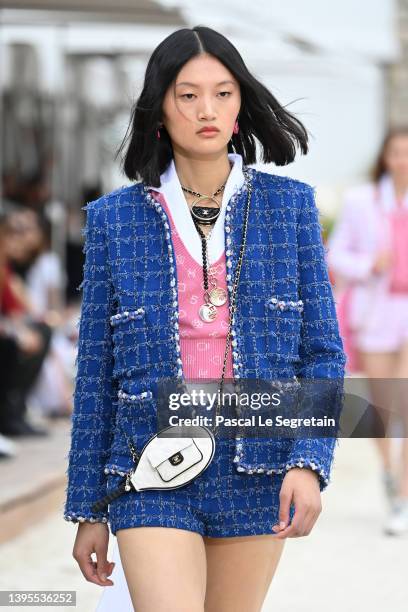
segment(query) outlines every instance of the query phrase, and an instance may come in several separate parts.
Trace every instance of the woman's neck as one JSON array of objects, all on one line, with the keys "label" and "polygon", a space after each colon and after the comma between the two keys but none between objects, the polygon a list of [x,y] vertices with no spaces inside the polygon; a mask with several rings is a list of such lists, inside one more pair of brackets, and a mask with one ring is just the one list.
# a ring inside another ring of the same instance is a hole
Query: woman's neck
[{"label": "woman's neck", "polygon": [[205,195],[212,195],[222,185],[226,183],[232,167],[231,163],[228,157],[224,152],[210,159],[188,158],[175,152],[174,157],[175,168],[180,181],[181,185]]},{"label": "woman's neck", "polygon": [[397,199],[398,200],[402,200],[408,190],[408,177],[401,177],[393,176],[393,182],[395,195]]}]

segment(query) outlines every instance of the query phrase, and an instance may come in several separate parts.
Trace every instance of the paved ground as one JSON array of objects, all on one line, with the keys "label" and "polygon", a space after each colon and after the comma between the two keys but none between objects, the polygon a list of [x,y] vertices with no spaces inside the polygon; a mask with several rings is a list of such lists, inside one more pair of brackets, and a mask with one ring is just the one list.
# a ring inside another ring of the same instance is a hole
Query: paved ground
[{"label": "paved ground", "polygon": [[[343,440],[337,451],[333,475],[333,482],[323,494],[323,512],[310,537],[287,540],[281,561],[262,612],[298,611],[307,612],[326,612],[329,606],[332,612],[364,611],[381,612],[387,607],[395,612],[402,612],[407,609],[408,591],[406,576],[408,538],[393,539],[382,534],[381,527],[386,511],[376,469],[378,462],[374,447],[369,440]],[[37,589],[44,588],[77,590],[77,608],[57,608],[63,610],[75,609],[79,612],[93,612],[102,593],[101,588],[86,582],[77,568],[71,554],[76,527],[63,521],[57,512],[16,538],[0,546],[0,589]]]},{"label": "paved ground", "polygon": [[[386,510],[377,473],[378,460],[373,442],[367,439],[357,440],[343,439],[338,447],[333,472],[333,482],[322,495],[323,511],[311,534],[307,538],[287,539],[284,552],[266,601],[263,612],[275,612],[283,610],[310,612],[353,612],[359,611],[382,612],[386,609],[401,612],[407,611],[408,589],[406,574],[408,551],[408,537],[394,539],[381,533]],[[394,440],[396,459],[398,456],[398,440]]]}]

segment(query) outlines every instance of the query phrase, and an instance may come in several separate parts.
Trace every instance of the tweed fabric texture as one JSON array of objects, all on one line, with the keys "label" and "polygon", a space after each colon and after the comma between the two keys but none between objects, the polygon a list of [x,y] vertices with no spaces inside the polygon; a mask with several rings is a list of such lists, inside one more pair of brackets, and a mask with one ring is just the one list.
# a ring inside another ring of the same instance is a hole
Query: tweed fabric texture
[{"label": "tweed fabric texture", "polygon": [[[279,522],[279,497],[284,473],[258,474],[238,473],[234,467],[235,443],[234,439],[220,439],[217,444],[214,457],[208,468],[197,478],[187,485],[175,490],[149,491],[131,492],[118,498],[111,503],[109,509],[109,521],[111,533],[115,535],[119,529],[141,526],[155,526],[181,528],[197,532],[204,536],[215,537],[232,537],[248,535],[274,534],[272,527]],[[108,474],[107,479],[107,487],[108,493],[119,484],[121,477],[116,474]],[[295,509],[291,504],[289,519],[291,522]]]},{"label": "tweed fabric texture", "polygon": [[[67,473],[68,479],[64,517],[69,520],[109,521],[109,511],[92,514],[91,505],[106,493],[108,475],[123,474],[132,467],[132,460],[123,434],[117,423],[118,418],[138,449],[156,432],[157,384],[162,377],[183,378],[178,321],[177,276],[169,220],[165,211],[141,182],[118,189],[86,205],[87,213],[83,289],[71,440]],[[233,378],[293,379],[297,377],[342,379],[346,360],[338,328],[334,300],[329,280],[313,186],[294,179],[270,174],[245,167],[245,175],[253,185],[246,250],[237,297],[237,305],[232,332]],[[307,467],[317,472],[321,490],[329,483],[336,438],[313,439],[243,438],[234,440],[235,454],[231,461],[237,473],[251,476],[283,474],[293,467]],[[245,184],[232,197],[226,209],[225,234],[228,289],[231,293],[241,240],[246,192]],[[341,402],[336,402],[328,409],[336,416]]]}]

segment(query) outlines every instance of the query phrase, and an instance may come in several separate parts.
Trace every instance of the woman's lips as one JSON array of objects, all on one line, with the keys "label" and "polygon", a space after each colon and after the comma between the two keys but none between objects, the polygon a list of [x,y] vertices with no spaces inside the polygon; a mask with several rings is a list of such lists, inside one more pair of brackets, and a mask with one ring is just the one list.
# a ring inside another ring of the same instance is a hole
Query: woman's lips
[{"label": "woman's lips", "polygon": [[219,130],[206,130],[198,132],[198,135],[203,136],[213,136],[219,134]]}]

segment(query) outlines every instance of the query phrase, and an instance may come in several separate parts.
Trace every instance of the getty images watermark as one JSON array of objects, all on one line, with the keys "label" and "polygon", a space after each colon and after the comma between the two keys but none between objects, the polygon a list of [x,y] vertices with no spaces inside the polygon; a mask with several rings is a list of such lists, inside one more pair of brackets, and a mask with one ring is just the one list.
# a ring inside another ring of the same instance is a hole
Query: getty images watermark
[{"label": "getty images watermark", "polygon": [[[169,415],[168,420],[168,425],[175,426],[192,426],[203,425],[209,427],[214,425],[228,427],[289,427],[293,429],[301,427],[335,427],[336,420],[328,415],[317,417],[313,415],[309,417],[288,417],[278,411],[275,415],[265,416],[264,408],[279,408],[285,404],[286,398],[283,391],[242,393],[232,392],[211,392],[202,388],[198,389],[194,388],[190,391],[176,392],[170,393],[168,397],[168,410],[181,412],[185,409],[196,409],[200,406],[204,413],[191,416]],[[238,406],[247,408],[247,416],[233,416],[225,413],[226,407],[234,409]],[[222,414],[216,414],[217,405],[222,406],[224,411]],[[205,413],[212,412],[211,416]]]},{"label": "getty images watermark", "polygon": [[[347,376],[343,378],[294,378],[269,380],[259,379],[225,379],[223,387],[220,391],[219,380],[207,379],[184,380],[177,378],[159,379],[157,394],[146,407],[149,416],[156,409],[158,430],[171,426],[193,427],[198,425],[217,426],[221,436],[234,437],[239,429],[239,434],[246,437],[283,437],[296,438],[339,437],[377,438],[392,437],[406,437],[406,429],[404,425],[408,420],[408,379],[372,379]],[[142,409],[134,418],[146,418]]]}]

